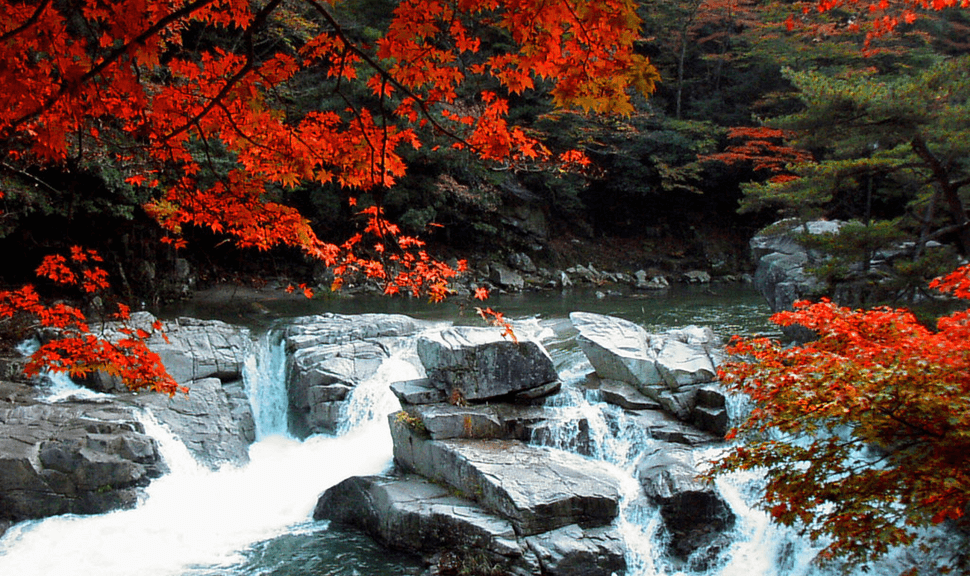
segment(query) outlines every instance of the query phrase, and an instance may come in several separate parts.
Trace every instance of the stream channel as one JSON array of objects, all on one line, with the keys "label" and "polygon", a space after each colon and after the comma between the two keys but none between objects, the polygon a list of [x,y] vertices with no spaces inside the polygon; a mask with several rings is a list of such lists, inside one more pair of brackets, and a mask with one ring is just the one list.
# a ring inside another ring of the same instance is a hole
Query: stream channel
[{"label": "stream channel", "polygon": [[[250,447],[250,464],[211,471],[197,464],[182,443],[146,414],[145,426],[157,440],[171,472],[151,484],[137,508],[94,516],[63,516],[17,524],[0,541],[0,576],[377,576],[423,574],[420,560],[405,553],[385,550],[360,533],[310,519],[318,494],[348,476],[380,473],[392,466],[392,450],[386,415],[400,408],[388,384],[422,376],[413,343],[405,340],[374,377],[356,387],[338,434],[312,436],[302,441],[287,435],[283,350],[272,330],[290,317],[323,313],[394,312],[430,321],[439,328],[446,323],[480,324],[472,311],[461,313],[451,304],[432,306],[407,300],[354,298],[326,300],[261,300],[257,307],[242,298],[205,306],[189,305],[163,313],[218,319],[251,326],[260,337],[245,374],[257,422],[257,441]],[[594,447],[593,465],[609,467],[622,477],[622,486],[633,495],[638,487],[630,471],[637,454],[650,439],[623,425],[621,411],[598,400],[575,385],[592,368],[575,343],[575,332],[566,316],[576,310],[621,316],[655,332],[693,324],[708,326],[725,339],[734,334],[778,334],[767,321],[769,310],[760,297],[747,287],[679,288],[642,296],[597,298],[591,293],[497,296],[487,303],[515,319],[517,332],[539,339],[550,352],[564,383],[563,390],[547,402],[580,410],[589,418]],[[815,551],[794,533],[770,524],[766,515],[755,508],[758,478],[754,475],[720,479],[719,488],[738,516],[731,544],[714,565],[698,572],[666,558],[657,510],[626,506],[617,521],[627,543],[627,576],[707,575],[788,576],[824,574],[809,562]],[[571,435],[566,426],[552,443],[568,449]]]}]

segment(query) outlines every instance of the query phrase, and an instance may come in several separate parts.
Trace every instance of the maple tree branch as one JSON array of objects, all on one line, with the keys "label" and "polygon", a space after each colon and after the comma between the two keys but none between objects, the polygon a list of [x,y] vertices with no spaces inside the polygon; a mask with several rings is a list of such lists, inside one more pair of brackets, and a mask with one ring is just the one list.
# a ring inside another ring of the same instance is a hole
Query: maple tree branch
[{"label": "maple tree branch", "polygon": [[8,133],[18,126],[38,117],[51,108],[66,95],[94,78],[124,56],[132,46],[143,43],[160,32],[168,25],[175,22],[216,1],[217,0],[199,0],[192,4],[188,4],[160,19],[154,24],[127,43],[117,48],[76,80],[69,82],[62,82],[59,89],[35,109],[14,120],[6,126],[4,131]]},{"label": "maple tree branch", "polygon": [[10,31],[0,36],[0,42],[4,42],[9,39],[21,33],[38,21],[42,13],[50,4],[52,0],[44,0],[35,10],[28,19],[24,21],[24,23]]},{"label": "maple tree branch", "polygon": [[264,24],[270,13],[280,5],[283,0],[272,0],[254,16],[253,21],[244,33],[244,39],[246,43],[246,62],[238,72],[232,76],[214,97],[195,115],[180,127],[172,131],[160,139],[163,141],[167,141],[184,132],[203,118],[228,95],[232,88],[240,82],[254,69],[255,57],[253,34],[256,29]]},{"label": "maple tree branch", "polygon": [[54,187],[44,180],[24,170],[11,165],[6,162],[0,161],[0,166],[14,173],[19,174],[29,179],[55,193],[61,193],[62,191]]},{"label": "maple tree branch", "polygon": [[434,128],[453,140],[460,143],[476,153],[480,149],[472,145],[464,138],[440,123],[431,113],[426,101],[400,82],[373,58],[361,49],[348,38],[343,28],[328,10],[316,0],[305,0],[308,4],[316,10],[331,26],[346,48],[359,57],[387,82],[418,104],[422,114]]}]

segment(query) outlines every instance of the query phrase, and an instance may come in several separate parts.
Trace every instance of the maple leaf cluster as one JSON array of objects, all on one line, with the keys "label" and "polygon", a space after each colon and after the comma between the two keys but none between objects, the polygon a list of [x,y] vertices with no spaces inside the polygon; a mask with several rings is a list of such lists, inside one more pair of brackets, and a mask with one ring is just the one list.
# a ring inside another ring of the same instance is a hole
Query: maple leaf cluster
[{"label": "maple leaf cluster", "polygon": [[[640,22],[633,4],[622,0],[570,0],[548,4],[519,0],[401,1],[385,34],[373,43],[358,42],[340,25],[332,5],[311,0],[286,4],[289,11],[300,11],[313,29],[301,44],[271,55],[258,51],[260,36],[283,2],[252,4],[246,0],[126,0],[108,3],[92,0],[69,4],[1,0],[0,11],[0,152],[21,164],[55,165],[85,149],[114,150],[114,161],[127,172],[126,182],[155,191],[146,209],[170,234],[165,241],[180,247],[185,226],[203,227],[234,237],[240,246],[266,249],[281,245],[294,246],[333,267],[366,268],[390,264],[377,258],[366,263],[348,250],[354,245],[324,242],[294,208],[271,200],[274,190],[335,182],[348,191],[382,190],[392,186],[406,171],[402,147],[421,147],[441,137],[481,158],[502,163],[587,162],[581,154],[554,155],[536,139],[508,122],[508,102],[495,88],[514,95],[547,81],[555,105],[595,112],[631,113],[630,90],[651,91],[658,76],[649,61],[632,50]],[[345,108],[292,113],[277,95],[299,75],[317,75],[339,83],[359,82],[370,90],[377,102],[369,108],[348,100]],[[232,40],[204,50],[186,48],[187,40],[207,31]],[[480,53],[485,34],[509,37],[509,50]],[[490,86],[473,101],[459,95],[459,86],[478,76],[477,84]],[[215,170],[208,160],[210,149],[229,153],[233,165]],[[446,272],[443,267],[414,265],[396,269],[410,275]],[[431,277],[403,284],[437,287],[443,278]],[[387,274],[389,291],[402,286],[397,271]],[[400,239],[395,248],[406,251],[410,240]]]},{"label": "maple leaf cluster", "polygon": [[742,164],[751,166],[752,171],[770,174],[772,182],[781,182],[797,178],[788,171],[788,166],[814,161],[809,152],[786,145],[783,141],[792,134],[780,129],[763,126],[759,127],[733,127],[729,129],[728,137],[732,142],[723,152],[701,155],[699,161],[709,161],[720,162],[730,166]]},{"label": "maple leaf cluster", "polygon": [[929,12],[937,12],[952,8],[970,8],[970,0],[809,0],[796,3],[801,5],[801,16],[789,16],[785,24],[789,31],[802,27],[827,35],[838,33],[830,26],[821,26],[812,20],[814,15],[839,11],[847,14],[845,30],[851,33],[864,32],[864,51],[868,53],[874,40],[891,34],[902,25],[912,24]]},{"label": "maple leaf cluster", "polygon": [[[739,358],[722,366],[718,376],[731,390],[748,395],[755,406],[747,420],[727,436],[745,439],[716,464],[715,474],[747,469],[763,469],[767,477],[763,505],[779,523],[798,526],[813,539],[827,542],[819,557],[863,566],[897,546],[913,544],[922,528],[953,521],[965,527],[970,503],[970,464],[965,456],[970,450],[970,311],[961,311],[940,318],[934,331],[924,326],[907,310],[886,307],[854,311],[824,300],[817,303],[797,302],[794,310],[774,314],[772,321],[782,326],[801,325],[815,332],[817,340],[800,346],[785,346],[765,338],[736,339],[727,351]],[[931,285],[962,298],[970,298],[970,266],[965,266]]]},{"label": "maple leaf cluster", "polygon": [[[0,291],[0,323],[17,317],[26,318],[40,331],[52,332],[57,336],[46,339],[31,356],[25,367],[25,374],[31,378],[45,371],[65,373],[72,377],[84,377],[99,372],[118,377],[131,391],[149,390],[170,395],[188,391],[176,383],[163,367],[159,355],[148,348],[148,340],[156,333],[164,335],[161,322],[157,321],[148,330],[131,326],[130,308],[122,304],[117,304],[117,311],[110,315],[120,337],[108,339],[92,330],[84,313],[76,307],[60,302],[49,305],[44,303],[33,285],[28,284],[16,290]],[[69,257],[52,255],[46,257],[36,271],[39,278],[49,280],[60,286],[77,288],[86,294],[104,296],[109,288],[106,271],[98,265],[103,260],[96,252],[74,246]]]},{"label": "maple leaf cluster", "polygon": [[[341,25],[335,1],[284,0],[136,0],[64,2],[0,0],[0,158],[5,169],[24,174],[35,167],[56,168],[92,154],[122,170],[125,183],[148,190],[152,198],[144,207],[168,234],[162,241],[181,249],[186,226],[231,236],[239,246],[264,250],[280,246],[296,247],[335,270],[337,289],[347,274],[358,273],[382,283],[386,294],[407,293],[441,301],[448,293],[448,282],[464,270],[432,259],[418,239],[406,235],[384,218],[380,204],[359,211],[363,231],[342,243],[321,240],[300,212],[279,200],[282,191],[334,183],[345,190],[351,206],[358,192],[373,191],[377,200],[407,172],[402,150],[443,143],[505,166],[566,164],[583,168],[589,161],[577,150],[557,155],[508,119],[508,97],[545,84],[556,107],[599,113],[630,113],[631,91],[651,92],[659,76],[647,59],[633,50],[640,24],[635,4],[624,0],[570,0],[548,3],[525,0],[403,0],[384,33],[374,41],[364,42]],[[44,306],[32,286],[2,293],[3,315],[26,314],[63,333],[59,344],[46,345],[31,364],[80,375],[96,369],[118,372],[131,388],[147,387],[173,393],[175,383],[147,367],[154,362],[139,331],[116,343],[92,337],[80,311],[63,305]],[[292,85],[308,78],[328,79],[344,106],[295,112],[285,97]],[[97,267],[75,272],[63,257],[47,258],[38,274],[85,291],[107,289],[107,275]],[[297,15],[302,33],[276,53],[264,51],[270,23]],[[372,96],[366,105],[346,97],[341,87],[350,82],[366,88]],[[461,85],[481,86],[477,96],[458,96]],[[487,38],[503,40],[487,54],[480,49]],[[71,262],[80,265],[94,254],[76,251]]]}]

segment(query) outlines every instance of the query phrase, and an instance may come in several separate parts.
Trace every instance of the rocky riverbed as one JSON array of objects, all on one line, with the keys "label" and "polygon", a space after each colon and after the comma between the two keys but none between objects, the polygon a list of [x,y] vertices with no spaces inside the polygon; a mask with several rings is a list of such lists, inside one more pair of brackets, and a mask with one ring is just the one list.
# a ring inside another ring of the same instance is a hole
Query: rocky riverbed
[{"label": "rocky riverbed", "polygon": [[[402,342],[411,341],[425,377],[392,385],[403,409],[389,417],[396,467],[385,475],[349,478],[323,493],[313,516],[354,525],[386,545],[421,554],[436,570],[445,570],[449,562],[483,562],[518,574],[608,574],[623,570],[626,558],[615,523],[624,489],[612,470],[587,458],[589,446],[580,433],[571,452],[543,445],[565,418],[578,430],[589,427],[582,417],[554,405],[562,383],[549,355],[538,341],[503,339],[497,329],[435,326],[403,315],[367,314],[348,316],[328,314],[294,319],[278,332],[285,350],[290,430],[300,436],[334,431],[347,398]],[[108,377],[88,380],[100,393],[51,403],[34,383],[3,382],[0,416],[0,507],[5,523],[65,513],[93,514],[135,505],[140,490],[167,470],[154,439],[147,435],[142,421],[147,412],[174,432],[197,458],[210,467],[244,463],[254,435],[253,414],[241,374],[255,344],[249,330],[220,322],[183,319],[166,323],[168,340],[151,343],[178,381],[190,387],[189,395],[164,396],[121,392]],[[709,548],[715,554],[722,534],[734,523],[730,510],[712,487],[697,482],[691,449],[717,443],[727,424],[724,398],[711,382],[720,346],[709,330],[694,327],[654,335],[625,320],[593,314],[574,314],[572,320],[581,346],[595,370],[583,380],[582,387],[621,407],[647,436],[665,441],[664,448],[645,452],[637,468],[640,498],[649,506],[659,507],[672,540],[670,554],[685,559]]]}]

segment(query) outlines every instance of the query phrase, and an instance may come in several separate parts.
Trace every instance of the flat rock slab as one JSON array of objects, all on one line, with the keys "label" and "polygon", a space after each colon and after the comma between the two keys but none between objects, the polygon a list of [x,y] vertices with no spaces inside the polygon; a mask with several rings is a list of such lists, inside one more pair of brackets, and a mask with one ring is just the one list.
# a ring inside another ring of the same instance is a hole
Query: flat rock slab
[{"label": "flat rock slab", "polygon": [[541,566],[541,574],[549,576],[579,576],[608,575],[623,573],[627,567],[625,557],[625,546],[617,529],[613,526],[585,529],[575,524],[542,534],[526,538],[529,547],[536,555]]},{"label": "flat rock slab", "polygon": [[630,383],[639,387],[661,383],[662,378],[656,367],[657,353],[651,346],[649,334],[641,327],[629,321],[619,318],[584,312],[573,312],[568,316],[579,333],[577,342],[600,377]]},{"label": "flat rock slab", "polygon": [[154,439],[148,436],[131,408],[116,405],[79,402],[65,402],[54,404],[28,402],[0,408],[0,519],[16,521],[67,513],[94,514],[134,506],[140,489],[165,470]]},{"label": "flat rock slab", "polygon": [[409,427],[393,415],[389,419],[391,425],[395,460],[403,469],[452,486],[461,494],[474,500],[487,510],[509,520],[520,535],[533,535],[576,523],[586,526],[599,526],[611,523],[617,514],[620,495],[617,479],[596,462],[570,453],[528,445],[514,440],[433,440]]},{"label": "flat rock slab", "polygon": [[290,354],[297,350],[331,344],[343,344],[356,341],[393,337],[401,337],[415,334],[429,327],[428,323],[404,315],[372,313],[368,314],[346,315],[328,313],[319,315],[300,317],[290,320],[283,332],[287,350]]},{"label": "flat rock slab", "polygon": [[[317,520],[330,520],[362,529],[384,545],[414,552],[429,556],[441,550],[464,549],[476,549],[489,552],[490,556],[502,558],[509,564],[521,563],[527,552],[520,544],[510,522],[488,513],[471,500],[457,496],[445,486],[432,483],[418,476],[408,475],[403,477],[381,476],[351,477],[328,489],[319,499],[313,517]],[[527,564],[537,567],[535,562],[526,560]]]}]

